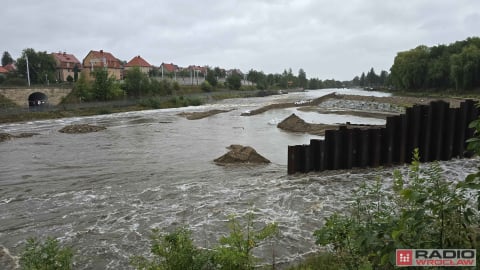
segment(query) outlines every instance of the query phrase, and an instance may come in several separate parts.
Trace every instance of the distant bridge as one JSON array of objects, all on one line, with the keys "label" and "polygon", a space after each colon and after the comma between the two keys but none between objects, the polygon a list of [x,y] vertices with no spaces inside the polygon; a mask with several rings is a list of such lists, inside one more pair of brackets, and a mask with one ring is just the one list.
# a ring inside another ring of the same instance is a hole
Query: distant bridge
[{"label": "distant bridge", "polygon": [[72,91],[72,88],[48,87],[32,87],[30,88],[0,88],[0,95],[2,95],[16,104],[25,107],[49,105],[58,105],[62,100],[65,97]]}]

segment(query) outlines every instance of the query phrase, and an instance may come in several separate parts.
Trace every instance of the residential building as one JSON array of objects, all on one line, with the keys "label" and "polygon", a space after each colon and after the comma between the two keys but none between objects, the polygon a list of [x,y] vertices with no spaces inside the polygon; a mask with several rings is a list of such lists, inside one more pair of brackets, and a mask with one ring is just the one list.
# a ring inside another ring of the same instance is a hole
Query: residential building
[{"label": "residential building", "polygon": [[204,75],[202,76],[205,76],[207,72],[207,68],[205,65],[204,67],[200,66],[190,65],[187,69],[194,72],[195,73],[199,74],[199,73]]},{"label": "residential building", "polygon": [[9,72],[15,72],[17,69],[15,62],[8,64],[2,67],[4,68]]},{"label": "residential building", "polygon": [[143,73],[148,74],[152,70],[153,66],[151,65],[144,59],[140,56],[137,56],[133,58],[124,66],[126,71],[134,67],[138,67]]},{"label": "residential building", "polygon": [[66,81],[69,76],[70,76],[75,79],[75,72],[80,72],[82,68],[82,66],[79,60],[72,54],[68,54],[65,52],[60,52],[58,53],[52,53],[53,58],[54,57],[56,64],[56,80],[61,82]]},{"label": "residential building", "polygon": [[172,63],[168,64],[166,63],[162,63],[160,66],[160,70],[164,71],[162,72],[174,73],[179,71],[179,67],[176,65]]},{"label": "residential building", "polygon": [[103,68],[107,70],[109,77],[113,77],[117,80],[123,79],[122,75],[123,67],[121,61],[108,52],[104,52],[103,50],[95,51],[91,50],[83,60],[82,64],[83,68],[82,72],[84,73],[88,79],[93,80],[93,76],[90,74],[97,68]]},{"label": "residential building", "polygon": [[5,67],[1,66],[0,67],[0,76],[6,77],[9,72]]}]

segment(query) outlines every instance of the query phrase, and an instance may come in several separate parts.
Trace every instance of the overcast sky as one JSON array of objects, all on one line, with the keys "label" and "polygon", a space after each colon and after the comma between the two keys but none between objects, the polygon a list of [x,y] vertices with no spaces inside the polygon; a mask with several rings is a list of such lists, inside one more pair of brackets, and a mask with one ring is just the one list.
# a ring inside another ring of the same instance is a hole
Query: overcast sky
[{"label": "overcast sky", "polygon": [[9,52],[15,60],[20,56],[22,50],[26,48],[50,52],[64,51],[74,54],[81,62],[90,50],[102,50],[110,52],[119,59],[128,61],[139,54],[154,66],[172,62],[180,66],[196,65],[227,68],[238,68],[245,72],[252,69],[269,73],[281,73],[290,67],[296,75],[302,67],[309,78],[349,80],[372,67],[378,72],[390,69],[397,52],[411,49],[419,45],[433,46],[440,44],[447,44],[473,36],[480,36],[480,0],[269,0],[188,0],[140,0],[130,1],[110,0],[98,1],[88,0],[76,1],[54,0],[2,0],[0,4],[0,50]]}]

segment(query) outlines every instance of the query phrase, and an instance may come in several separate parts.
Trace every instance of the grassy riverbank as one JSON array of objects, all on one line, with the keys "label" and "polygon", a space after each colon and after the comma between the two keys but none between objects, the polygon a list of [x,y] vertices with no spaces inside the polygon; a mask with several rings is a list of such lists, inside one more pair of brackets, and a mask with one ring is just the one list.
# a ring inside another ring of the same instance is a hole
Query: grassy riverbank
[{"label": "grassy riverbank", "polygon": [[[174,108],[190,106],[197,106],[209,102],[232,98],[243,98],[264,95],[261,91],[248,89],[235,91],[233,90],[221,90],[210,92],[204,92],[199,88],[194,88],[190,87],[171,96],[156,96],[133,100],[124,100],[108,102],[84,103],[78,103],[75,98],[67,98],[61,105],[53,107],[41,108],[34,110],[20,107],[9,100],[0,95],[0,123],[9,123],[53,119],[98,115],[132,111],[155,109]],[[405,106],[410,106],[422,100],[447,99],[469,99],[480,100],[480,94],[475,91],[460,92],[451,90],[442,92],[432,91],[399,91],[389,92],[394,96],[387,98],[383,98],[385,103],[392,102],[401,104]]]},{"label": "grassy riverbank", "polygon": [[188,91],[183,91],[171,96],[155,96],[132,100],[132,99],[107,102],[83,103],[74,102],[77,99],[68,98],[61,104],[57,106],[41,108],[40,107],[32,108],[23,108],[17,105],[0,95],[0,123],[9,123],[53,119],[98,115],[134,111],[157,109],[174,108],[192,106],[196,106],[215,101],[225,99],[257,96],[259,91],[245,90],[234,91],[232,90],[221,90],[207,93],[203,92],[199,89],[188,89]]}]

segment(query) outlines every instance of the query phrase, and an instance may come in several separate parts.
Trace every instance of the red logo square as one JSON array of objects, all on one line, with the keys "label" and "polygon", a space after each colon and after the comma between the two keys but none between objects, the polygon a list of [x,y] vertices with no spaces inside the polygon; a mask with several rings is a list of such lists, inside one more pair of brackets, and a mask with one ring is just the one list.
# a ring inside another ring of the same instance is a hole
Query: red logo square
[{"label": "red logo square", "polygon": [[396,265],[399,266],[412,266],[413,264],[413,251],[410,249],[397,249],[396,252]]}]

